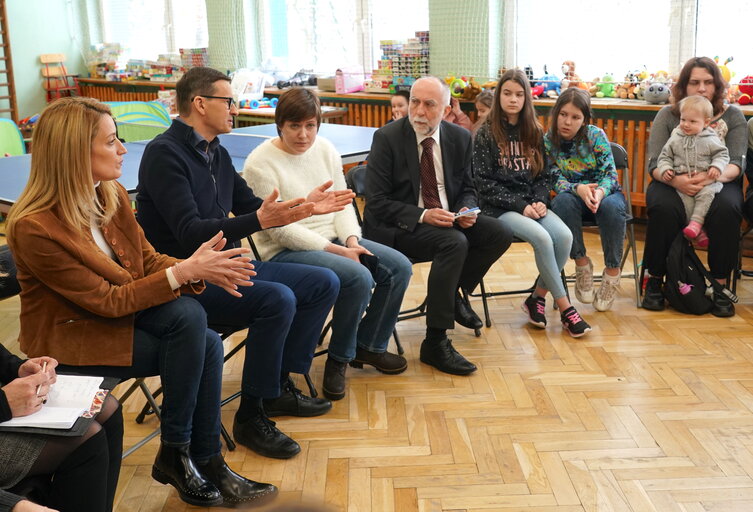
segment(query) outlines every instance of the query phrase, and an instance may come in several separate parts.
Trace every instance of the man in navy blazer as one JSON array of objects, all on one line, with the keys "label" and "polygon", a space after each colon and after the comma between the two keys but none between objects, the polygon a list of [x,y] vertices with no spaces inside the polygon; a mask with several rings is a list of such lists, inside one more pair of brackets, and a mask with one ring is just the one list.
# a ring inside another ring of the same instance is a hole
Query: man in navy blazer
[{"label": "man in navy blazer", "polygon": [[[388,124],[374,134],[366,175],[366,201],[364,235],[370,239],[395,248],[414,260],[432,261],[427,288],[427,332],[421,347],[421,361],[447,373],[465,375],[472,373],[477,368],[455,350],[446,335],[446,329],[453,329],[455,321],[471,328],[482,327],[481,321],[459,294],[458,289],[473,291],[492,264],[506,251],[512,240],[511,229],[499,219],[473,214],[455,218],[455,214],[477,207],[477,197],[472,178],[472,137],[467,130],[442,120],[449,108],[450,91],[446,84],[435,77],[425,77],[416,81],[411,90],[409,116]],[[427,196],[425,191],[433,188],[436,180],[435,194]],[[429,151],[426,161],[422,162],[423,151]],[[431,169],[422,175],[422,168]]]}]

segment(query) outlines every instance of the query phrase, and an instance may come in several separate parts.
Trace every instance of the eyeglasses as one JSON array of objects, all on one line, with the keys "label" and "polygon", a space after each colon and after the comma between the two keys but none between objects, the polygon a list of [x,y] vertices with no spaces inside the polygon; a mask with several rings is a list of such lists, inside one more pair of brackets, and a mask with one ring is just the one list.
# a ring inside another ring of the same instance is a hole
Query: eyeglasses
[{"label": "eyeglasses", "polygon": [[230,97],[219,96],[205,95],[198,95],[195,97],[201,97],[205,98],[218,99],[224,100],[227,104],[227,109],[229,110],[234,106],[236,106],[236,102],[235,102],[234,98]]}]

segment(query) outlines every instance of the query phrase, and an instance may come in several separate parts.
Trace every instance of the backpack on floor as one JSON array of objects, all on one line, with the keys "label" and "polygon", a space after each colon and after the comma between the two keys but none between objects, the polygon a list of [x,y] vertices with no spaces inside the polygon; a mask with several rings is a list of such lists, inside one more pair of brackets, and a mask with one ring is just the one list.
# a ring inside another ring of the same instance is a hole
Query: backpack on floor
[{"label": "backpack on floor", "polygon": [[692,245],[680,232],[671,245],[666,259],[666,279],[664,287],[664,295],[671,306],[676,310],[688,314],[701,315],[710,312],[713,306],[713,299],[706,294],[708,286],[712,287],[714,292],[726,295],[732,302],[737,303],[738,299],[733,293],[714,279],[697,256]]}]

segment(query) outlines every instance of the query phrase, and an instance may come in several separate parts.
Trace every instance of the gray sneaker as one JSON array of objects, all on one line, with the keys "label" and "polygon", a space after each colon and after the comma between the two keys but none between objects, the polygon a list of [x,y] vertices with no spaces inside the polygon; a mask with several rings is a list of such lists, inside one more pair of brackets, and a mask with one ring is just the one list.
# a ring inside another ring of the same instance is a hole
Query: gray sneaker
[{"label": "gray sneaker", "polygon": [[610,276],[604,271],[602,275],[602,280],[601,285],[596,294],[593,304],[594,308],[598,311],[608,311],[612,307],[620,285],[620,276]]},{"label": "gray sneaker", "polygon": [[594,299],[593,272],[593,263],[589,260],[588,264],[584,266],[580,266],[576,265],[575,297],[582,303],[587,304],[593,303]]}]

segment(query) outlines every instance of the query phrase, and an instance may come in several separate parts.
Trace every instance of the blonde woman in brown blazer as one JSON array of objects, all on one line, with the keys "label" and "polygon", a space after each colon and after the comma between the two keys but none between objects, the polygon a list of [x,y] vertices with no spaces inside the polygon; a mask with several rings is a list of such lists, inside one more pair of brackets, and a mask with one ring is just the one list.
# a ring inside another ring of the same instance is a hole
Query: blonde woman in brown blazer
[{"label": "blonde woman in brown blazer", "polygon": [[237,286],[250,286],[253,267],[241,248],[222,251],[225,241],[221,232],[202,245],[191,257],[183,261],[157,253],[147,242],[132,213],[127,193],[117,181],[126,149],[117,138],[115,123],[107,106],[89,98],[64,98],[46,107],[35,130],[35,142],[29,183],[10,213],[7,224],[8,240],[15,258],[21,290],[20,346],[30,356],[48,355],[60,361],[59,370],[124,378],[160,375],[163,387],[161,446],[152,469],[154,479],[174,486],[185,502],[201,506],[235,506],[275,495],[276,487],[245,479],[227,467],[220,451],[220,392],[224,349],[217,334],[207,328],[205,311],[192,297],[181,295],[181,291],[201,292],[205,279],[238,296]]}]

